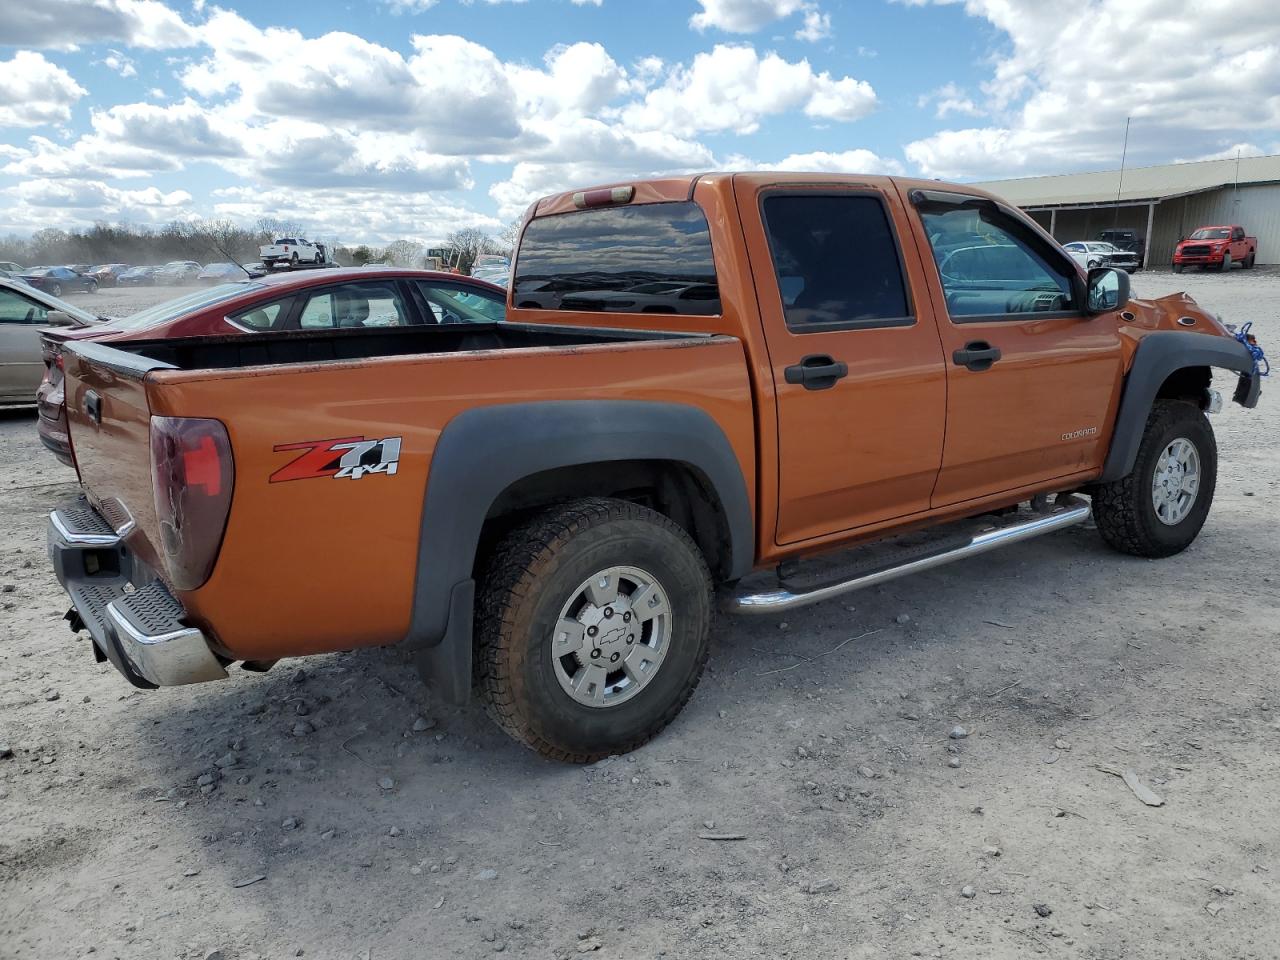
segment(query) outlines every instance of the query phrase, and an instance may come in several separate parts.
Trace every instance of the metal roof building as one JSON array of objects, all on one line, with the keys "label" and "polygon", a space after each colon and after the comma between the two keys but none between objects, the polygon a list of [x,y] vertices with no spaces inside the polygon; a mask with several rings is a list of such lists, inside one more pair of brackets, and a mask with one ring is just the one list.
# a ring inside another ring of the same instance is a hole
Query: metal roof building
[{"label": "metal roof building", "polygon": [[1258,263],[1280,263],[1280,156],[1236,158],[1096,172],[994,181],[976,184],[1028,212],[1060,241],[1096,239],[1101,231],[1115,227],[1134,229],[1147,240],[1145,266],[1169,265],[1176,242],[1199,226],[1238,223],[1258,239]]}]

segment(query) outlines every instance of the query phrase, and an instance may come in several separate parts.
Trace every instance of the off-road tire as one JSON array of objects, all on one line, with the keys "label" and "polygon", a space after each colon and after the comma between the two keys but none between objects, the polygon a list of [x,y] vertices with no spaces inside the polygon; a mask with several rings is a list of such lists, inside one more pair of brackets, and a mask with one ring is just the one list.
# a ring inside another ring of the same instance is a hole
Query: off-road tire
[{"label": "off-road tire", "polygon": [[[662,514],[628,501],[591,497],[551,507],[512,531],[491,552],[477,596],[475,682],[492,718],[510,735],[542,755],[564,762],[585,763],[638,748],[662,731],[683,708],[699,682],[707,657],[713,610],[711,579],[704,557],[685,531]],[[646,569],[664,585],[672,613],[671,645],[656,675],[632,698],[615,706],[600,708],[580,704],[566,693],[556,678],[550,650],[555,622],[577,586],[598,571],[618,564]]]},{"label": "off-road tire", "polygon": [[[1179,553],[1195,540],[1208,515],[1216,485],[1217,451],[1215,438],[1209,420],[1198,407],[1187,401],[1161,400],[1155,403],[1148,418],[1133,470],[1124,478],[1095,486],[1092,491],[1093,517],[1104,540],[1117,551],[1147,558],[1163,558]],[[1195,447],[1200,461],[1201,481],[1195,501],[1187,515],[1176,525],[1166,525],[1157,517],[1152,497],[1153,480],[1158,458],[1173,439],[1187,438]]]}]

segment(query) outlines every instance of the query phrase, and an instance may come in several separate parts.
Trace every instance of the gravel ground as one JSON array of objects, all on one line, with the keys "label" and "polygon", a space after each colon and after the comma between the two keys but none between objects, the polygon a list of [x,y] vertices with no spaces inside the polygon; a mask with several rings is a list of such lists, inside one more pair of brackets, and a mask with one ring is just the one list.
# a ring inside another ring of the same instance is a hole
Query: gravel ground
[{"label": "gravel ground", "polygon": [[[934,957],[1009,960],[1035,955],[1095,958],[1274,958],[1280,937],[1280,839],[1274,826],[1280,759],[1280,663],[1275,654],[1280,435],[1275,384],[1252,413],[1231,405],[1215,421],[1222,458],[1216,506],[1199,541],[1180,557],[1153,563],[1111,553],[1084,527],[773,620],[719,622],[709,672],[688,708],[663,737],[632,755],[581,769],[544,762],[502,737],[477,708],[447,709],[429,701],[400,650],[384,649],[282,664],[265,676],[236,672],[231,682],[145,693],[131,690],[60,622],[66,603],[48,568],[43,543],[46,510],[73,490],[73,475],[42,452],[27,415],[0,417],[0,955],[17,958],[485,957]],[[1261,339],[1280,355],[1280,273],[1136,276],[1135,290],[1151,296],[1185,288],[1229,320],[1254,320]],[[1151,808],[1100,766],[1133,771],[1166,802]],[[143,292],[105,291],[97,300],[121,304]]]},{"label": "gravel ground", "polygon": [[102,288],[94,295],[75,295],[69,300],[72,304],[96,315],[112,318],[123,317],[167,300],[197,292],[200,288],[193,286],[155,286],[151,287]]}]

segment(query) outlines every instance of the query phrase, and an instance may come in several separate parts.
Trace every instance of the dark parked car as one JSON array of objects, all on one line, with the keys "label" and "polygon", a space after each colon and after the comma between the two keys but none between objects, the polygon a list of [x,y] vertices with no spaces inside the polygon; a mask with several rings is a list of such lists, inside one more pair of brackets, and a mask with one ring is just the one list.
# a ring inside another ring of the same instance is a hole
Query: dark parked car
[{"label": "dark parked car", "polygon": [[77,273],[68,267],[55,266],[31,268],[19,277],[26,283],[55,297],[60,297],[74,292],[95,293],[99,286],[95,278]]},{"label": "dark parked car", "polygon": [[1140,266],[1144,259],[1146,243],[1145,239],[1134,230],[1128,229],[1115,228],[1101,231],[1097,236],[1097,240],[1110,243],[1122,250],[1136,254]]},{"label": "dark parked car", "polygon": [[152,266],[140,266],[127,269],[116,279],[119,286],[156,286],[156,273],[159,268]]},{"label": "dark parked car", "polygon": [[230,262],[215,262],[208,264],[201,270],[196,279],[199,283],[207,285],[250,278],[255,275],[247,269]]},{"label": "dark parked car", "polygon": [[171,261],[158,269],[156,276],[157,284],[182,285],[195,282],[202,269],[201,265],[194,261]]},{"label": "dark parked car", "polygon": [[91,267],[85,274],[97,280],[100,287],[112,287],[117,285],[119,276],[131,268],[126,264],[113,263],[115,264],[104,264]]}]

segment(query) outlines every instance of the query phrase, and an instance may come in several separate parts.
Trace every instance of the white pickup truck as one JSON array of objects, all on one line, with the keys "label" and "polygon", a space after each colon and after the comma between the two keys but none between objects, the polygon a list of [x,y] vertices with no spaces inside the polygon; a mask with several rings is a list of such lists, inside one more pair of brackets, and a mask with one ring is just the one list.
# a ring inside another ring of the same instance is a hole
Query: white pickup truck
[{"label": "white pickup truck", "polygon": [[323,244],[315,244],[303,238],[282,238],[269,245],[260,246],[260,261],[270,269],[278,265],[296,266],[300,264],[320,265],[326,262],[326,251]]}]

